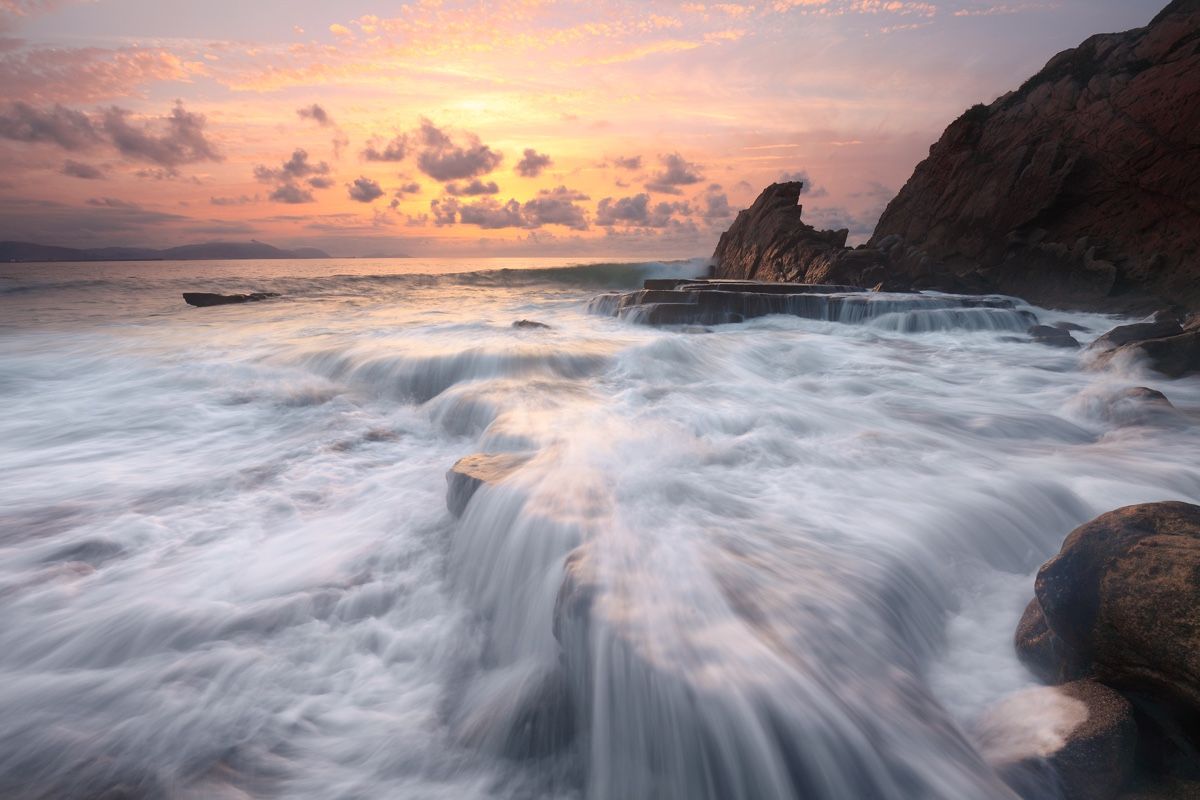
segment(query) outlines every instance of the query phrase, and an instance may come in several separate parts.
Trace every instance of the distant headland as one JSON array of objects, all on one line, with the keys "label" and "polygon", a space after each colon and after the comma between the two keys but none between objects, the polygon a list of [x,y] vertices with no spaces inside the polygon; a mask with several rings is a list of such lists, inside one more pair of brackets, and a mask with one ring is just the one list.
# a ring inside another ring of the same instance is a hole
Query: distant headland
[{"label": "distant headland", "polygon": [[259,241],[241,242],[213,242],[185,245],[162,249],[135,247],[112,247],[81,249],[24,242],[0,241],[0,262],[142,261],[163,260],[247,260],[270,259],[309,259],[330,258],[330,254],[315,248],[281,249]]}]

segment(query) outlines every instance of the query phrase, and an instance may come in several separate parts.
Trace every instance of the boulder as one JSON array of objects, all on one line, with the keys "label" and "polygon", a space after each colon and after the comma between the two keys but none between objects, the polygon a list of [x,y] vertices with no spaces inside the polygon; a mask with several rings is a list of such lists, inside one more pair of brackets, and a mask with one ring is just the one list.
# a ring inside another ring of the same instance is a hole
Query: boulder
[{"label": "boulder", "polygon": [[549,329],[552,327],[548,324],[526,319],[522,319],[513,322],[511,327],[518,329]]},{"label": "boulder", "polygon": [[461,516],[470,500],[480,486],[499,482],[517,470],[531,459],[532,455],[516,453],[499,453],[495,454],[476,454],[459,459],[447,473],[447,508],[456,516]]},{"label": "boulder", "polygon": [[222,294],[198,292],[185,292],[182,296],[187,304],[197,307],[205,307],[261,301],[281,296],[277,293],[255,293],[226,295]]},{"label": "boulder", "polygon": [[1183,333],[1183,329],[1175,315],[1166,311],[1158,311],[1149,321],[1116,327],[1096,339],[1089,347],[1089,351],[1106,352],[1128,344],[1145,340],[1173,336]]},{"label": "boulder", "polygon": [[1040,305],[1119,311],[1157,307],[1165,302],[1200,307],[1200,150],[1196,136],[1200,124],[1200,2],[1174,0],[1146,27],[1120,33],[1096,35],[1051,59],[1038,74],[988,105],[976,105],[951,124],[881,216],[870,243],[889,252],[892,274],[913,277],[924,260],[927,271],[979,275],[987,281],[987,291],[1017,295]]},{"label": "boulder", "polygon": [[1089,679],[1054,687],[1039,687],[1012,694],[989,709],[977,723],[975,733],[982,755],[1024,800],[1111,800],[1119,796],[1131,777],[1138,739],[1132,704],[1112,689]]},{"label": "boulder", "polygon": [[1081,345],[1074,338],[1068,330],[1056,326],[1036,325],[1029,328],[1028,333],[1034,342],[1054,347],[1074,349],[1078,349]]},{"label": "boulder", "polygon": [[1078,660],[1075,654],[1049,627],[1038,600],[1035,596],[1027,606],[1018,624],[1014,639],[1014,644],[1019,658],[1031,672],[1046,683],[1059,684],[1085,677],[1089,673],[1088,665]]},{"label": "boulder", "polygon": [[1200,330],[1194,330],[1173,336],[1136,342],[1117,349],[1114,353],[1128,352],[1140,359],[1145,360],[1152,369],[1169,377],[1177,378],[1200,372]]},{"label": "boulder", "polygon": [[1200,714],[1200,506],[1179,502],[1162,502],[1125,507],[1103,515],[1075,529],[1064,541],[1061,551],[1040,568],[1035,585],[1037,606],[1045,621],[1029,610],[1018,634],[1018,652],[1043,675],[1062,678],[1085,673],[1113,687],[1163,699],[1182,711]]}]

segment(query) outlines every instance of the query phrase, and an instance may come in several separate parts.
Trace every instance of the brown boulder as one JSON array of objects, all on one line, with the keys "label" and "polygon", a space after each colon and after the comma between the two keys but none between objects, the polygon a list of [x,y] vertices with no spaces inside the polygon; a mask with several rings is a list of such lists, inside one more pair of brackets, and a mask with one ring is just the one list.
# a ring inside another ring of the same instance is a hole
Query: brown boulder
[{"label": "brown boulder", "polygon": [[1103,352],[1115,349],[1128,344],[1145,340],[1174,336],[1182,333],[1183,329],[1175,315],[1166,311],[1158,311],[1151,321],[1120,326],[1116,327],[1099,337],[1089,346],[1089,350]]},{"label": "brown boulder", "polygon": [[1059,553],[1041,567],[1036,580],[1036,599],[1044,617],[1048,636],[1039,639],[1037,619],[1022,620],[1027,645],[1018,649],[1028,661],[1045,664],[1059,658],[1058,673],[1072,676],[1080,669],[1109,685],[1161,698],[1194,712],[1200,712],[1200,506],[1179,502],[1163,502],[1125,507],[1103,515],[1071,532]]},{"label": "brown boulder", "polygon": [[1095,681],[1082,680],[1055,687],[1039,687],[1019,692],[992,706],[975,727],[981,753],[1013,789],[1024,799],[1109,800],[1118,797],[1123,786],[1130,780],[1138,735],[1131,703],[1115,691]]}]

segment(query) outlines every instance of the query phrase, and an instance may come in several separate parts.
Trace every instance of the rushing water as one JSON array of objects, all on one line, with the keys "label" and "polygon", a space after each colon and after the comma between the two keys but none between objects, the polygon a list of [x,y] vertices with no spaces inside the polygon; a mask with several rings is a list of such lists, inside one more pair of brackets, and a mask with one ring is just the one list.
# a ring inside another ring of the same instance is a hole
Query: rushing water
[{"label": "rushing water", "polygon": [[[972,723],[993,702],[1033,683],[1011,652],[1011,636],[1036,570],[1073,526],[1124,503],[1200,497],[1200,379],[1163,380],[1130,363],[1089,371],[1080,353],[1022,342],[994,308],[976,316],[902,308],[842,323],[770,315],[739,325],[657,329],[586,311],[591,297],[653,277],[700,273],[703,262],[572,266],[567,262],[367,261],[0,265],[0,797],[270,798],[897,798],[961,800],[1008,796],[978,749]],[[445,509],[446,469],[474,451],[532,455],[509,479],[478,491],[459,520]],[[281,291],[279,301],[198,310],[183,305],[181,290]],[[1175,411],[1118,398],[1135,384],[1164,390]],[[1047,322],[1067,319],[1102,333],[1114,320],[1020,307]],[[520,317],[549,323],[551,330],[512,329]]]}]

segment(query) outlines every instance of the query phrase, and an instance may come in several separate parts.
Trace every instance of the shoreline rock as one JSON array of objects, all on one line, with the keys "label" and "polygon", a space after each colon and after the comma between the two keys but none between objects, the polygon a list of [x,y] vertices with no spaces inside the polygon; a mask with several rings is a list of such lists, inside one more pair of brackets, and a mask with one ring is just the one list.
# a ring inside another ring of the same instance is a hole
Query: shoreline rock
[{"label": "shoreline rock", "polygon": [[197,307],[205,307],[263,301],[281,296],[277,293],[264,292],[260,293],[234,294],[227,295],[214,293],[196,292],[186,292],[182,294],[185,303]]}]

